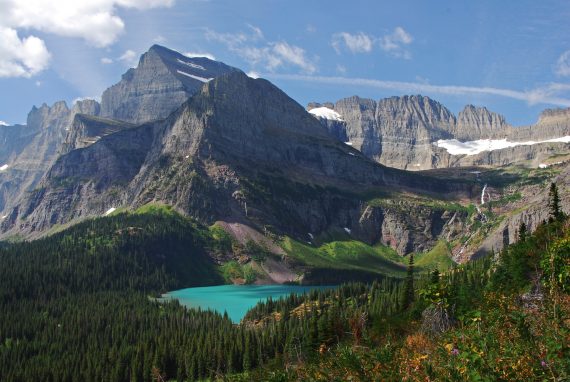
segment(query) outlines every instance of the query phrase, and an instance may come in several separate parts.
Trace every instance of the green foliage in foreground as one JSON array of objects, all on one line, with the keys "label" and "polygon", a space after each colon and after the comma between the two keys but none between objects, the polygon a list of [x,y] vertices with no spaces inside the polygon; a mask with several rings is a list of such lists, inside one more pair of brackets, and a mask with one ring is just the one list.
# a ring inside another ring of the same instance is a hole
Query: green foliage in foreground
[{"label": "green foliage in foreground", "polygon": [[[300,359],[285,365],[278,363],[244,374],[233,375],[229,381],[261,380],[272,381],[385,381],[565,381],[570,379],[570,298],[568,286],[570,282],[570,222],[562,215],[556,220],[543,224],[531,235],[526,235],[525,239],[504,249],[493,264],[488,258],[449,270],[438,277],[433,274],[429,281],[421,278],[417,302],[405,312],[393,313],[387,317],[369,306],[356,312],[361,312],[370,322],[348,340],[337,345],[321,347],[318,356]],[[421,313],[438,308],[450,315],[452,328],[439,335],[426,331]]]}]

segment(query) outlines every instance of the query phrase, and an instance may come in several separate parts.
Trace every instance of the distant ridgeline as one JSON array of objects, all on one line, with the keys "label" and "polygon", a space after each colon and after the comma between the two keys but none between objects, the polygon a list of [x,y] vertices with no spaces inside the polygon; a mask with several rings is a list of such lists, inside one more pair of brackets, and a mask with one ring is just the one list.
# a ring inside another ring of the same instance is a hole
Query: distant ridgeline
[{"label": "distant ridgeline", "polygon": [[560,209],[558,191],[554,185],[550,190],[551,218],[531,234],[521,225],[518,242],[504,249],[500,254],[440,272],[419,272],[410,256],[406,279],[383,278],[370,284],[351,283],[335,289],[263,303],[251,310],[239,326],[220,314],[187,310],[176,303],[158,304],[152,297],[165,290],[183,286],[221,283],[222,277],[205,252],[221,246],[205,228],[165,209],[91,220],[35,242],[4,245],[0,250],[0,380],[115,381],[189,380],[220,379],[240,381],[259,380],[400,380],[412,378],[454,380],[474,378],[492,380],[533,380],[539,378],[563,380],[569,377],[570,353],[564,342],[569,333],[570,233],[569,221]]}]

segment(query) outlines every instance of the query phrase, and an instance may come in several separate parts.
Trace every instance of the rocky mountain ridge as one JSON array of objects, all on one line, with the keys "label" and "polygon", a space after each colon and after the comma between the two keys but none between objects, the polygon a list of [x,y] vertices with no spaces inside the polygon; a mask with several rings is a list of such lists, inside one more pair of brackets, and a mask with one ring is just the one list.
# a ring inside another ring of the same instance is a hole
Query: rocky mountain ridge
[{"label": "rocky mountain ridge", "polygon": [[530,126],[514,127],[507,123],[504,116],[490,111],[486,108],[468,105],[455,117],[449,110],[439,103],[427,97],[417,96],[392,97],[376,101],[355,96],[324,104],[310,103],[306,109],[310,112],[319,107],[325,107],[339,114],[340,118],[328,119],[325,114],[316,116],[327,129],[332,136],[342,141],[347,141],[369,158],[387,166],[410,170],[422,170],[455,166],[489,165],[495,166],[525,161],[536,167],[551,155],[555,155],[568,151],[568,145],[564,143],[541,143],[522,146],[515,150],[509,149],[483,152],[472,155],[456,155],[440,149],[434,144],[439,140],[447,140],[456,139],[463,142],[490,139],[498,140],[508,138],[509,141],[541,141],[570,135],[570,109],[548,110],[541,115],[537,124]]}]

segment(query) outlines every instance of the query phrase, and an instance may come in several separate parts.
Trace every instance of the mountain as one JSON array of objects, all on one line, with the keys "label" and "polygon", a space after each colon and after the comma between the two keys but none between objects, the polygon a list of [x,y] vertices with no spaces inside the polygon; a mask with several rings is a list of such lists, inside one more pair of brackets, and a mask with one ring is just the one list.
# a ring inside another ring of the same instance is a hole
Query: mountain
[{"label": "mountain", "polygon": [[[522,145],[468,155],[456,155],[450,152],[474,145],[456,140],[490,136],[497,140],[506,131],[519,138],[557,137],[567,130],[565,110],[545,111],[536,126],[515,128],[507,124],[503,117],[484,108],[468,106],[456,117],[440,103],[423,96],[393,97],[378,101],[351,97],[332,104],[310,104],[308,112],[267,80],[250,78],[241,71],[207,59],[190,59],[166,48],[154,46],[142,56],[138,67],[127,72],[121,81],[106,91],[101,104],[88,99],[74,104],[71,110],[63,103],[32,109],[26,126],[0,127],[0,137],[15,144],[3,147],[0,157],[7,159],[0,173],[2,202],[1,237],[34,238],[91,217],[106,215],[118,209],[131,210],[149,204],[165,204],[205,224],[220,224],[244,244],[268,234],[317,245],[341,239],[390,246],[399,254],[428,251],[444,240],[456,259],[463,261],[482,248],[499,249],[505,235],[512,241],[512,225],[524,218],[532,226],[544,216],[544,206],[532,211],[521,205],[526,199],[511,203],[498,214],[481,211],[485,192],[493,195],[494,205],[516,197],[515,188],[533,193],[532,185],[552,178],[548,168],[529,175],[523,172],[503,178],[499,170],[480,175],[482,169],[436,172],[405,172],[382,164],[409,169],[454,168],[458,166],[496,166],[515,162],[549,159],[540,166],[560,166],[566,157],[556,156],[565,143]],[[513,211],[528,211],[521,219]],[[29,165],[22,173],[20,166],[28,161]]]},{"label": "mountain", "polygon": [[50,107],[45,104],[38,108],[34,106],[28,116],[26,125],[8,126],[0,126],[0,141],[4,142],[0,149],[0,166],[6,166],[0,173],[0,209],[4,214],[20,202],[27,192],[32,191],[38,182],[52,166],[59,155],[92,143],[103,136],[131,126],[130,122],[145,122],[164,118],[174,111],[202,86],[204,82],[224,73],[239,71],[222,63],[199,57],[189,58],[177,52],[158,45],[153,45],[141,58],[138,67],[127,71],[120,82],[106,90],[103,94],[101,104],[92,99],[78,100],[70,109],[64,101],[59,101]]},{"label": "mountain", "polygon": [[[342,99],[333,104],[310,103],[306,109],[318,118],[333,137],[342,141],[347,141],[369,158],[387,166],[410,170],[424,170],[438,168],[478,166],[499,166],[516,163],[523,163],[529,166],[537,167],[552,157],[566,153],[570,147],[564,142],[542,142],[548,140],[570,136],[570,109],[546,110],[534,126],[514,127],[507,123],[504,117],[485,108],[468,105],[456,117],[446,108],[436,101],[418,95],[414,96],[393,97],[377,101],[355,97]],[[457,148],[481,148],[472,152],[453,150]],[[514,143],[510,145],[500,141],[505,139]],[[519,145],[532,140],[535,144]],[[486,147],[494,143],[492,151]]]},{"label": "mountain", "polygon": [[457,116],[456,124],[452,125],[451,133],[454,138],[463,141],[470,141],[485,138],[502,138],[508,135],[511,130],[511,126],[506,123],[504,116],[490,111],[484,107],[478,107],[471,105],[467,105]]},{"label": "mountain", "polygon": [[447,209],[445,202],[435,205],[412,203],[381,203],[378,198],[395,191],[436,199],[441,195],[469,198],[477,194],[480,186],[469,182],[456,181],[443,183],[433,178],[384,167],[368,159],[350,146],[332,139],[318,121],[284,93],[266,80],[250,78],[240,71],[233,71],[208,82],[180,108],[164,120],[132,126],[97,118],[77,116],[74,124],[98,125],[84,130],[113,131],[95,140],[78,139],[73,149],[58,159],[35,190],[10,212],[2,224],[3,235],[22,234],[33,237],[56,225],[68,224],[90,216],[100,216],[116,208],[132,209],[149,203],[163,203],[208,225],[220,221],[252,227],[259,232],[266,230],[304,240],[310,236],[338,232],[372,244],[381,243],[393,246],[401,254],[428,249],[442,237],[454,237],[460,234],[462,222],[467,218],[467,212]]},{"label": "mountain", "polygon": [[137,68],[129,69],[122,77],[121,81],[103,92],[101,106],[101,116],[133,123],[140,123],[165,118],[201,88],[203,84],[220,75],[239,70],[204,57],[187,57],[182,54],[159,45],[153,45],[149,50],[141,56]]},{"label": "mountain", "polygon": [[0,211],[5,211],[12,206],[29,190],[33,189],[45,173],[53,164],[60,153],[60,147],[68,133],[71,122],[78,113],[93,114],[99,114],[99,104],[93,100],[83,100],[76,102],[70,110],[64,101],[57,102],[50,107],[45,104],[38,108],[34,106],[28,115],[26,125],[0,126],[0,134],[3,144],[0,148],[0,162],[6,165],[5,170],[0,172]]}]

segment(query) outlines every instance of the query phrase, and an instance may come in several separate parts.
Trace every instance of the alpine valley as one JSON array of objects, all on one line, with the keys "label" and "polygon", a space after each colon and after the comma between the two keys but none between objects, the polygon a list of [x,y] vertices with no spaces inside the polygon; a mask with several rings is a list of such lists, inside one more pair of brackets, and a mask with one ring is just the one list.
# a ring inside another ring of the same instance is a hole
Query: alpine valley
[{"label": "alpine valley", "polygon": [[[485,107],[467,105],[457,116],[437,101],[419,94],[375,100],[352,96],[333,103],[322,100],[303,107],[266,79],[249,77],[241,70],[204,57],[191,57],[155,44],[98,101],[84,98],[69,106],[63,101],[31,108],[25,125],[0,126],[0,369],[0,380],[90,381],[211,380],[564,380],[568,375],[568,322],[540,305],[535,321],[529,320],[521,304],[516,315],[496,316],[524,291],[541,295],[540,278],[555,269],[560,278],[548,278],[553,300],[568,290],[568,226],[565,213],[570,211],[570,109],[546,109],[533,125],[516,127]],[[157,296],[176,289],[225,284],[257,284],[344,285],[256,305],[238,325],[220,313],[186,309],[178,303],[155,302]],[[487,343],[478,325],[498,337],[502,323],[518,331],[517,340],[533,343],[549,367],[508,368],[506,359],[523,359],[517,365],[532,364],[522,347],[500,354],[501,345]],[[555,320],[558,329],[539,333],[542,321]],[[554,258],[562,253],[560,263],[540,262],[541,256]],[[448,364],[442,359],[456,351],[460,355]],[[489,284],[505,295],[487,294]],[[493,353],[493,361],[483,361],[485,350]]]}]

